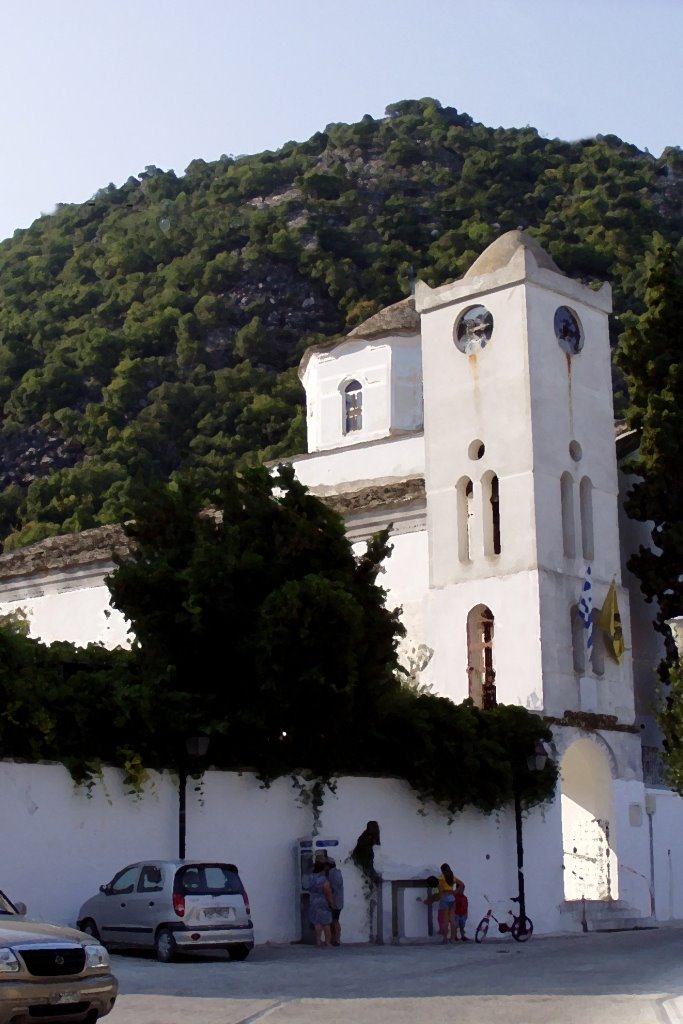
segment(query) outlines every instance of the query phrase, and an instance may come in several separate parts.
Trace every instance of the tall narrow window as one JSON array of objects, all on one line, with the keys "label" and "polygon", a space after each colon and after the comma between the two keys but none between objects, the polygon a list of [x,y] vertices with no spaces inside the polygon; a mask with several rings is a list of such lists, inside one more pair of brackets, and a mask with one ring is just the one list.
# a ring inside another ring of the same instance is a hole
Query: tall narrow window
[{"label": "tall narrow window", "polygon": [[484,553],[489,556],[500,554],[501,550],[500,516],[499,479],[495,474],[489,472],[482,477],[482,491],[484,518]]},{"label": "tall narrow window", "polygon": [[489,500],[491,505],[492,533],[493,553],[499,555],[501,550],[500,533],[500,514],[499,491],[499,481],[498,477],[494,475],[491,480],[491,491]]},{"label": "tall narrow window", "polygon": [[605,669],[605,647],[603,630],[598,627],[597,621],[599,614],[599,609],[593,608],[593,643],[592,648],[591,663],[593,674],[597,676],[603,676]]},{"label": "tall narrow window", "polygon": [[458,557],[461,562],[469,562],[472,557],[472,537],[471,530],[473,507],[473,483],[468,477],[462,477],[456,486],[457,496],[457,523]]},{"label": "tall narrow window", "polygon": [[574,672],[580,675],[584,675],[586,670],[586,643],[585,636],[586,632],[583,620],[580,616],[578,607],[575,604],[571,609],[571,626],[572,644],[573,664]]},{"label": "tall narrow window", "polygon": [[579,492],[580,498],[581,533],[582,537],[582,551],[584,559],[591,561],[594,557],[593,509],[592,494],[592,485],[588,476],[581,479]]},{"label": "tall narrow window", "polygon": [[575,544],[574,495],[574,484],[572,476],[569,472],[564,472],[561,477],[560,483],[561,489],[561,515],[563,538],[563,552],[565,557],[574,558],[576,553]]},{"label": "tall narrow window", "polygon": [[490,609],[484,605],[478,605],[469,611],[467,623],[468,663],[468,694],[478,708],[490,708],[496,706],[495,672],[493,662],[494,617]]},{"label": "tall narrow window", "polygon": [[354,379],[345,386],[344,393],[345,433],[362,430],[362,417],[363,397],[361,384]]}]

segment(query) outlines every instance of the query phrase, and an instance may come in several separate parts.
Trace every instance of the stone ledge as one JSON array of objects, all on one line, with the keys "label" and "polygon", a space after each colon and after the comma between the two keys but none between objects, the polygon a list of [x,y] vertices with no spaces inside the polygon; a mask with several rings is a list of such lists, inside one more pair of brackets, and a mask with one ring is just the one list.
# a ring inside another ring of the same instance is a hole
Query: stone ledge
[{"label": "stone ledge", "polygon": [[343,516],[348,516],[353,514],[387,506],[396,507],[401,507],[425,498],[425,486],[424,479],[416,478],[374,487],[365,487],[358,490],[335,494],[322,495],[318,496],[326,505]]},{"label": "stone ledge", "polygon": [[620,723],[615,715],[602,714],[589,712],[566,710],[562,717],[552,716],[544,716],[543,720],[549,725],[556,725],[574,727],[586,731],[612,731],[639,734],[640,730],[637,725],[633,724]]},{"label": "stone ledge", "polygon": [[45,539],[23,548],[0,555],[0,579],[41,574],[59,568],[82,565],[98,562],[111,562],[114,555],[125,558],[131,551],[131,543],[125,534],[123,524],[111,524],[76,533],[62,535]]}]

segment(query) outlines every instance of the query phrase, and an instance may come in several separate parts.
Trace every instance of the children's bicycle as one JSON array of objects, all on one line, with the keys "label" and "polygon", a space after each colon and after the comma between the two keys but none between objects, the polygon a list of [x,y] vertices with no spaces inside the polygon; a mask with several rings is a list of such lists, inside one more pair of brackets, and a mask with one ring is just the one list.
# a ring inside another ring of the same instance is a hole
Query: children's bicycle
[{"label": "children's bicycle", "polygon": [[[519,914],[515,915],[512,909],[508,910],[508,916],[513,919],[509,921],[500,921],[493,912],[493,908],[489,907],[487,913],[478,924],[475,934],[475,942],[480,943],[486,938],[491,920],[495,921],[500,933],[510,933],[517,942],[526,942],[533,935],[533,923],[530,918],[526,916],[522,919]],[[510,902],[519,903],[519,897],[513,897]],[[487,896],[485,897],[488,903],[492,903]]]}]

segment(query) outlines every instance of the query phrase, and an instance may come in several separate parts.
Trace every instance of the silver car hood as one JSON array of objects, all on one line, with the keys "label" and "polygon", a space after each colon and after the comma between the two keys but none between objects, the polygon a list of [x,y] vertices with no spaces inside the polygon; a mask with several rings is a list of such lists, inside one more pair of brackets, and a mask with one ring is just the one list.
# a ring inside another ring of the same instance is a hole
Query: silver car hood
[{"label": "silver car hood", "polygon": [[20,944],[40,944],[60,942],[64,942],[84,944],[97,942],[91,936],[72,928],[50,924],[20,919],[0,917],[0,946]]}]

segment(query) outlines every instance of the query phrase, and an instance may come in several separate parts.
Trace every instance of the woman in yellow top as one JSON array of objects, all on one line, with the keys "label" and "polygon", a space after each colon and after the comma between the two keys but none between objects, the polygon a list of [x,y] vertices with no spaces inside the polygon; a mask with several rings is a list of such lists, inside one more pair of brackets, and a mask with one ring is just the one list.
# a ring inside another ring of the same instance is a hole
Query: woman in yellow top
[{"label": "woman in yellow top", "polygon": [[448,864],[441,864],[441,874],[438,879],[439,895],[439,919],[442,943],[446,944],[449,940],[456,941],[456,934],[455,901],[456,889],[463,884],[460,879],[456,877]]}]

